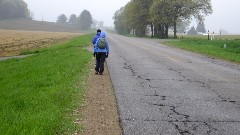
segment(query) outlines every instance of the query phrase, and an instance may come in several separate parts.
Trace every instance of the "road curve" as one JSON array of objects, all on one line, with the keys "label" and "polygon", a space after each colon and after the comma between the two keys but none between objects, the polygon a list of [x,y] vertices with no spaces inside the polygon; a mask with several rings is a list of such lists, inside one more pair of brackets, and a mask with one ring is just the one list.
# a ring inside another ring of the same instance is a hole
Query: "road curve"
[{"label": "road curve", "polygon": [[120,120],[124,135],[196,135],[236,135],[240,134],[240,65],[221,61],[167,46],[161,45],[157,39],[149,39],[133,38],[110,34],[109,33],[108,38],[111,44],[111,51],[110,56],[107,62],[111,78],[117,99],[120,116]]}]

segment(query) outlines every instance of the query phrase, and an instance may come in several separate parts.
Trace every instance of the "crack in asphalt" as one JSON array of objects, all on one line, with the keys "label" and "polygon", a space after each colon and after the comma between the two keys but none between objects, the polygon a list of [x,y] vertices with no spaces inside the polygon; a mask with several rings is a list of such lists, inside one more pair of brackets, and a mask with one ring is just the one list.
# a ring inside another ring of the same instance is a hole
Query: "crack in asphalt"
[{"label": "crack in asphalt", "polygon": [[[172,124],[180,135],[193,135],[192,130],[195,131],[196,131],[199,126],[193,126],[195,127],[191,130],[192,129],[188,127],[188,124],[190,116],[185,114],[183,114],[177,111],[176,108],[180,106],[175,106],[171,105],[171,106],[163,104],[155,103],[147,103],[150,105],[157,106],[163,108],[169,108],[167,109],[171,112],[166,116],[170,119],[174,119],[171,121],[167,121],[171,124]],[[125,58],[124,67],[124,68],[130,71],[132,75],[131,76],[137,76],[137,80],[138,79],[140,79],[141,80],[140,85],[140,87],[143,87],[147,85],[143,85],[148,82],[152,82],[150,81],[154,79],[148,79],[150,78],[144,79],[142,76],[138,75],[138,77],[137,74],[137,73],[132,66],[133,65],[128,64],[126,59]],[[209,134],[215,130],[218,130],[214,128],[211,125],[206,122],[202,122],[207,128],[207,134]],[[168,69],[177,72],[180,77],[184,78],[184,80],[183,80],[179,80],[182,81],[187,80],[185,81],[190,81],[190,79],[187,79],[186,76],[182,75],[182,72],[176,70],[172,68]],[[208,85],[205,86],[205,83],[200,81],[194,81],[203,85],[201,86],[204,87],[208,87],[210,90],[210,86]],[[143,121],[151,122],[155,122],[157,120],[151,119],[147,119]],[[158,95],[155,90],[155,94],[151,95],[144,95],[147,96],[151,96],[158,97],[159,95]],[[166,96],[160,96],[161,98],[162,101],[166,100]],[[148,87],[151,88],[162,88],[160,87],[155,87],[149,84]],[[126,119],[124,120],[130,121],[134,121],[134,119]],[[172,80],[176,80],[174,79],[169,79]],[[161,80],[159,79],[158,79],[156,80]],[[161,108],[160,110],[162,110]]]},{"label": "crack in asphalt", "polygon": [[[179,76],[183,77],[185,79],[181,81],[186,81],[191,83],[193,82],[197,83],[201,85],[201,87],[205,88],[213,92],[219,97],[222,102],[228,102],[230,103],[240,105],[236,103],[238,102],[237,101],[230,99],[224,98],[226,97],[221,96],[221,94],[211,87],[211,83],[214,83],[211,81],[205,82],[198,80],[192,80],[187,78],[187,77],[181,74],[183,73],[175,69],[171,68],[169,68],[169,70],[177,72]],[[220,83],[222,82],[217,82]]]},{"label": "crack in asphalt", "polygon": [[[160,121],[165,121],[170,123],[176,130],[180,135],[192,135],[199,130],[204,127],[205,131],[204,132],[209,135],[213,132],[217,131],[218,129],[213,127],[211,124],[212,123],[228,122],[233,123],[240,123],[240,121],[213,121],[215,120],[210,121],[206,121],[190,120],[191,116],[186,114],[181,113],[176,109],[182,106],[172,105],[168,105],[161,103],[147,103],[148,105],[153,106],[159,107],[160,112],[161,111],[166,111],[167,119],[170,119],[168,120],[162,120]],[[160,87],[153,86],[148,83],[154,80],[158,80],[160,81],[165,80],[180,81],[185,81],[191,83],[195,83],[199,85],[199,87],[201,87],[205,88],[210,91],[214,92],[221,101],[222,102],[228,102],[233,104],[237,104],[238,102],[234,100],[225,98],[221,96],[219,92],[211,87],[211,83],[214,83],[210,81],[207,82],[199,80],[192,80],[185,75],[180,71],[171,67],[170,66],[169,71],[173,71],[179,75],[179,77],[184,79],[154,79],[146,78],[142,75],[138,75],[138,71],[137,73],[133,65],[129,64],[129,62],[123,56],[124,62],[124,69],[126,69],[130,71],[131,75],[132,76],[136,77],[136,79],[140,80],[140,87],[146,87],[159,89],[163,88],[159,86]],[[154,94],[147,94],[143,96],[150,97],[157,97],[161,101],[171,100],[171,98],[166,96],[160,95],[155,91]],[[149,122],[156,122],[160,120],[147,118],[142,121]],[[135,118],[127,118],[126,121],[133,121],[138,120]],[[214,100],[216,99],[211,99]]]},{"label": "crack in asphalt", "polygon": [[[210,125],[209,123],[211,122],[201,121],[192,121],[189,119],[190,117],[189,115],[181,113],[177,111],[177,108],[181,106],[179,106],[167,105],[159,103],[146,103],[153,106],[156,106],[162,108],[160,109],[161,111],[166,110],[164,111],[168,110],[170,111],[166,117],[172,120],[162,120],[160,121],[164,121],[168,122],[173,125],[177,132],[181,135],[194,135],[194,131],[195,132],[200,128],[203,126],[207,128],[204,128],[208,130],[206,130],[206,134],[210,134],[213,132],[219,130]],[[155,119],[150,119],[152,120],[144,120],[147,121],[159,121]],[[236,121],[221,121],[224,122],[238,122]],[[191,124],[189,123],[193,123],[192,126],[190,126]],[[211,121],[215,123],[217,122],[215,121]]]},{"label": "crack in asphalt", "polygon": [[137,72],[134,72],[136,71],[132,68],[131,64],[130,66],[127,62],[124,62],[124,69],[131,70],[129,71],[133,74],[130,76],[136,76]]}]

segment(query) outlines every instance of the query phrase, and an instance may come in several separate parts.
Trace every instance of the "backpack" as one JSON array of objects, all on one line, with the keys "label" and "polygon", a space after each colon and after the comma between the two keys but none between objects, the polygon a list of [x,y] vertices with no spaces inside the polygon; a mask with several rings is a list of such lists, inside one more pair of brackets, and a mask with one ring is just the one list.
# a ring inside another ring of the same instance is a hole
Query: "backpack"
[{"label": "backpack", "polygon": [[107,42],[105,38],[99,38],[98,47],[100,49],[105,49],[107,46]]}]

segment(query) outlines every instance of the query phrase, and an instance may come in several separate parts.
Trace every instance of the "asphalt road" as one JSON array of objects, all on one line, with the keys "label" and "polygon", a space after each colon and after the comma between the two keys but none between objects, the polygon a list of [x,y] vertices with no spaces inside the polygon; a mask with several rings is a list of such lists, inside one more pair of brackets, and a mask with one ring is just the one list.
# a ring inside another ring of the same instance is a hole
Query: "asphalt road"
[{"label": "asphalt road", "polygon": [[240,65],[226,62],[203,56],[159,44],[160,40],[133,38],[109,34],[108,38],[111,44],[111,51],[107,62],[117,99],[119,112],[124,135],[209,135],[240,135]]}]

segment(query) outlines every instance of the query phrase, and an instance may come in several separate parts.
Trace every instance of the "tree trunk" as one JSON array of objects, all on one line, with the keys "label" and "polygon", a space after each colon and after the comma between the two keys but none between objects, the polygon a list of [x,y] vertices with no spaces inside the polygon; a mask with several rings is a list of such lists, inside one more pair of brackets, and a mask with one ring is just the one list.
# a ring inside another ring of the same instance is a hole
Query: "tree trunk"
[{"label": "tree trunk", "polygon": [[153,31],[154,33],[153,28],[153,24],[151,22],[151,36],[153,39],[154,34]]},{"label": "tree trunk", "polygon": [[175,20],[174,25],[174,38],[177,39],[177,25],[176,27],[177,24]]},{"label": "tree trunk", "polygon": [[154,25],[154,37],[157,37],[157,34],[158,30],[157,25]]},{"label": "tree trunk", "polygon": [[162,30],[162,25],[160,23],[158,26],[158,37],[161,38],[162,38],[161,34]]},{"label": "tree trunk", "polygon": [[141,37],[144,37],[146,33],[145,29],[141,29]]},{"label": "tree trunk", "polygon": [[139,30],[137,28],[135,31],[135,35],[138,36],[139,36]]},{"label": "tree trunk", "polygon": [[161,28],[161,38],[164,39],[165,37],[165,25],[162,25]]},{"label": "tree trunk", "polygon": [[169,37],[168,38],[169,26],[167,24],[165,27],[165,38],[168,39]]}]

